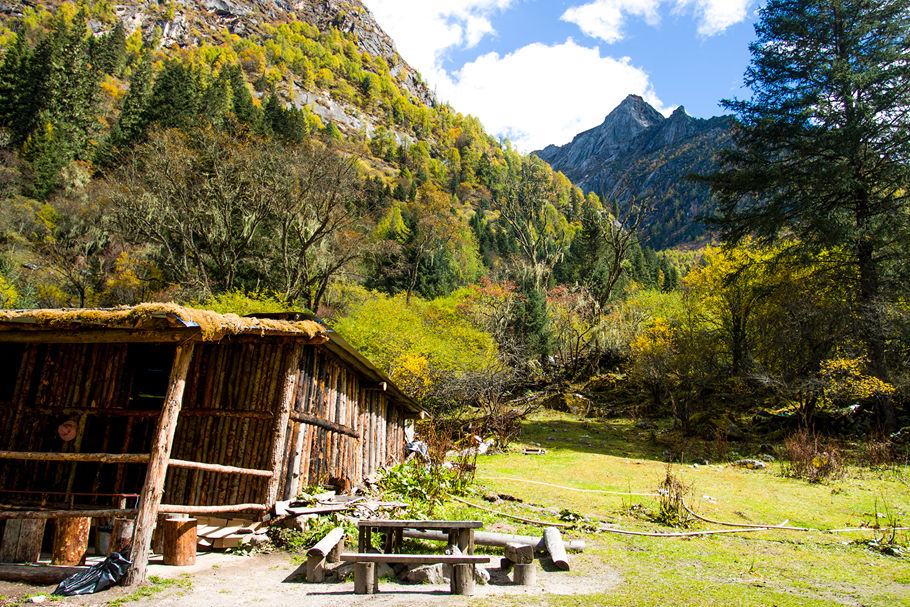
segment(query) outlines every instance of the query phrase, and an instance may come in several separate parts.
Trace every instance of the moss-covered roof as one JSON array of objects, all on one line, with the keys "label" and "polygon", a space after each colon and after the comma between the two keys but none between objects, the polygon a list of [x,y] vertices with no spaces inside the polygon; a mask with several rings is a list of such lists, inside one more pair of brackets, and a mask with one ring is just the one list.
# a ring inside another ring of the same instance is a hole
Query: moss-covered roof
[{"label": "moss-covered roof", "polygon": [[78,338],[80,332],[104,330],[121,330],[150,333],[185,333],[187,338],[205,341],[218,341],[227,336],[242,335],[276,336],[295,338],[311,343],[324,343],[328,338],[326,328],[318,323],[310,320],[290,321],[240,316],[233,314],[221,314],[205,310],[184,307],[173,303],[147,303],[129,307],[98,309],[58,309],[0,310],[0,341],[4,334],[28,332],[51,333],[65,331]]}]

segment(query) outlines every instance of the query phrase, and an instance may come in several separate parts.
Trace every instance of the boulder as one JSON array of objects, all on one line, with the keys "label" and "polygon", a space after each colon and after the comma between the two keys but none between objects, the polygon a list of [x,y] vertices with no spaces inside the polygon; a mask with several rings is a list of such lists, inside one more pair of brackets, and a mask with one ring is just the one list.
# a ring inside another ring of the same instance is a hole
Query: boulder
[{"label": "boulder", "polygon": [[754,459],[742,459],[733,463],[734,466],[755,470],[764,469],[768,467],[768,463]]},{"label": "boulder", "polygon": [[442,564],[435,564],[431,565],[424,565],[413,568],[407,571],[402,577],[403,580],[414,583],[442,584],[448,582],[448,578],[445,577]]}]

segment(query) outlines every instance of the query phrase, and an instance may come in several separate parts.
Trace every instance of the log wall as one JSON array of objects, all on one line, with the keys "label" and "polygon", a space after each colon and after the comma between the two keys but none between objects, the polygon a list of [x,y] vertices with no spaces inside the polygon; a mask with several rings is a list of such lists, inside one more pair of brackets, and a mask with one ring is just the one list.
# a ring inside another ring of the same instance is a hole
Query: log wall
[{"label": "log wall", "polygon": [[[149,453],[174,353],[175,345],[137,344],[2,344],[0,350],[4,361],[11,361],[6,372],[16,387],[0,397],[0,451],[84,453]],[[403,459],[405,411],[374,384],[368,385],[359,373],[320,346],[305,346],[300,359],[292,411],[336,423],[356,432],[357,438],[308,423],[289,421],[283,443],[284,460],[278,496],[288,498],[307,485],[327,483],[358,484],[382,465]],[[217,343],[197,343],[190,367],[171,458],[257,470],[268,470],[275,413],[284,381],[283,372],[295,356],[292,342],[227,340]],[[109,507],[118,505],[116,494],[140,492],[147,467],[144,463],[110,463],[0,460],[0,504],[55,506],[70,508],[77,505]],[[169,466],[166,478],[164,501],[169,504],[204,505],[264,503],[268,477]],[[61,423],[72,420],[78,423],[75,439],[64,442],[56,432]]]},{"label": "log wall", "polygon": [[402,460],[404,451],[404,411],[373,385],[367,385],[358,374],[329,352],[317,347],[306,347],[301,361],[293,412],[311,415],[355,430],[358,438],[306,423],[289,421],[286,444],[285,471],[279,495],[286,499],[292,499],[297,491],[311,485],[330,483],[347,486],[360,483],[363,478],[372,474],[382,465]]}]

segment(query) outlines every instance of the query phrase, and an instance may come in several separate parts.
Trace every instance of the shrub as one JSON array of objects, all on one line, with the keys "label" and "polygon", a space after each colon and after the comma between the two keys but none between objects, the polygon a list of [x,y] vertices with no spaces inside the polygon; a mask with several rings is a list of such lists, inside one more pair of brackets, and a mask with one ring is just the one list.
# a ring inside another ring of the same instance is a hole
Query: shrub
[{"label": "shrub", "polygon": [[842,477],[845,471],[841,455],[833,445],[819,442],[818,438],[806,431],[802,430],[785,439],[786,460],[784,472],[787,476],[804,479],[813,483]]}]

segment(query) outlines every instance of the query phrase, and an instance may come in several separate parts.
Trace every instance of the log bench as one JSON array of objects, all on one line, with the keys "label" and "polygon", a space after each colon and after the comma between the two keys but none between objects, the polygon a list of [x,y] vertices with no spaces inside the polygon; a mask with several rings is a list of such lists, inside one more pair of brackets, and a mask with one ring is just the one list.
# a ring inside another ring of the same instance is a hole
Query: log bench
[{"label": "log bench", "polygon": [[450,586],[452,594],[469,595],[473,594],[474,584],[474,564],[490,563],[490,557],[481,555],[452,555],[353,553],[345,553],[340,555],[340,561],[345,562],[351,562],[355,564],[354,574],[355,594],[373,594],[378,591],[378,587],[375,570],[375,563],[400,564],[448,564],[453,566]]}]

